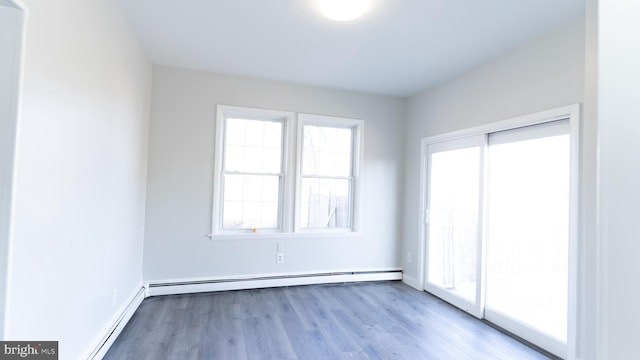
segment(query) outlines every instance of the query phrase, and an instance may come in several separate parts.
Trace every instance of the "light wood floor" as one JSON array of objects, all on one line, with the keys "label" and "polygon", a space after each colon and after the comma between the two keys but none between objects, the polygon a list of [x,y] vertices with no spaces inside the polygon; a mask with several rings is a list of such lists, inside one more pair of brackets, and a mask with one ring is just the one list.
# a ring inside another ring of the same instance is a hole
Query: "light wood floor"
[{"label": "light wood floor", "polygon": [[329,285],[319,285],[154,297],[146,299],[106,355],[105,360],[138,359],[337,359],[444,359],[448,360],[475,359],[549,359],[542,354],[507,336],[480,321],[424,292],[416,291],[400,282],[379,282]]}]

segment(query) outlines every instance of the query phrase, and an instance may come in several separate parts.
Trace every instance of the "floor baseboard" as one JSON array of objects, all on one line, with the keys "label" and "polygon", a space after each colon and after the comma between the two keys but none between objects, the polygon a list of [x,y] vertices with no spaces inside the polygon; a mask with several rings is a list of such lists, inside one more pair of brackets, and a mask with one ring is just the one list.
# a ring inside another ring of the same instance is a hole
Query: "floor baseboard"
[{"label": "floor baseboard", "polygon": [[403,274],[402,281],[409,286],[417,290],[422,291],[424,290],[423,286],[419,283],[417,279],[404,273]]},{"label": "floor baseboard", "polygon": [[384,270],[380,271],[358,271],[334,273],[289,274],[266,276],[230,278],[220,278],[200,279],[173,281],[169,280],[165,281],[151,281],[144,285],[147,287],[147,296],[156,296],[219,291],[236,290],[290,286],[350,282],[396,280],[402,280],[402,272],[399,270]]},{"label": "floor baseboard", "polygon": [[116,319],[106,331],[104,336],[87,358],[89,360],[99,360],[104,357],[113,343],[118,337],[135,312],[146,297],[145,287],[141,286],[139,290],[134,295],[123,309],[119,313]]}]

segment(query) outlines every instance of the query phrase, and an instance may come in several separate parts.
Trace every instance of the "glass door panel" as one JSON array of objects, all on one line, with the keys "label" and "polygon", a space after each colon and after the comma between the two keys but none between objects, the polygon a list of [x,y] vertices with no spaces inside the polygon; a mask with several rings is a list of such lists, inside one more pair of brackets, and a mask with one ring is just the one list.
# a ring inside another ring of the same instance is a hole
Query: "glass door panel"
[{"label": "glass door panel", "polygon": [[480,276],[481,222],[480,205],[482,189],[482,154],[484,146],[484,136],[460,140],[430,145],[427,152],[428,174],[427,213],[427,248],[426,287],[431,291],[451,302],[455,305],[480,317]]},{"label": "glass door panel", "polygon": [[[570,178],[570,142],[568,121],[557,121],[550,123],[496,133],[489,135],[487,232],[486,317],[511,331],[522,325],[539,334],[528,340],[539,343],[538,337],[548,337],[547,341],[565,344],[567,340],[567,317]],[[551,346],[559,349],[563,346]]]}]

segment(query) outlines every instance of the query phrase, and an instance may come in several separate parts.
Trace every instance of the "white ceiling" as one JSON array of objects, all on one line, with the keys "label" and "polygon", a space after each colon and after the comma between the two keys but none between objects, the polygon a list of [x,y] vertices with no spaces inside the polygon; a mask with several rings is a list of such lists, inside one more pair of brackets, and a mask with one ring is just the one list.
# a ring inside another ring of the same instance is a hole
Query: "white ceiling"
[{"label": "white ceiling", "polygon": [[371,9],[361,19],[346,23],[335,22],[321,16],[314,0],[120,0],[123,9],[153,62],[159,64],[355,91],[396,96],[413,95],[468,70],[581,16],[584,11],[584,0],[375,0]]}]

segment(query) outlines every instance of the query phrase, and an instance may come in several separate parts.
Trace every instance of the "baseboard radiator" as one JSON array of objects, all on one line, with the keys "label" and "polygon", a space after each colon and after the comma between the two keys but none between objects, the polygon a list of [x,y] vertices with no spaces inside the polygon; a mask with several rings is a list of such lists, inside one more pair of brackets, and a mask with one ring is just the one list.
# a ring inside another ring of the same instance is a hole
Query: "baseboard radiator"
[{"label": "baseboard radiator", "polygon": [[121,333],[125,326],[138,308],[146,296],[146,288],[143,286],[130,300],[124,308],[120,312],[118,316],[107,330],[105,336],[100,341],[93,351],[88,355],[87,360],[98,360],[103,358],[113,343]]},{"label": "baseboard radiator", "polygon": [[227,278],[218,278],[172,281],[151,281],[145,284],[147,288],[147,296],[152,296],[219,291],[263,288],[289,286],[336,283],[369,281],[402,280],[402,272],[399,268],[389,270],[363,271],[334,272],[322,273],[289,274],[262,276],[258,276]]}]

